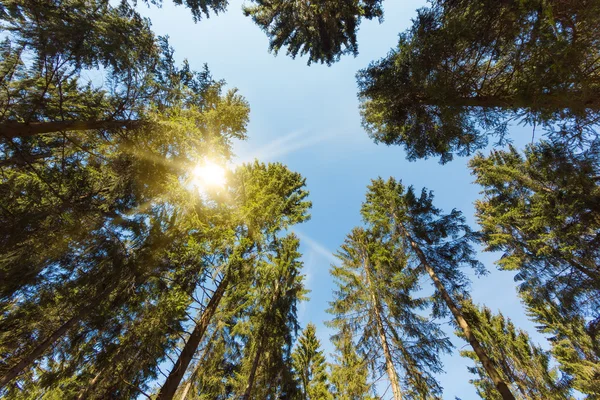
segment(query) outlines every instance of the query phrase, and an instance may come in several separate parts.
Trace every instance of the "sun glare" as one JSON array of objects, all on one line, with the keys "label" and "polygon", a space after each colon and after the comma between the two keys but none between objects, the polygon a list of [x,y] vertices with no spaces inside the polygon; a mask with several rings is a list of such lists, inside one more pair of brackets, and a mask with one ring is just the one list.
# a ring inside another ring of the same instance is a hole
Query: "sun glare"
[{"label": "sun glare", "polygon": [[226,184],[225,170],[224,168],[212,162],[208,161],[203,164],[196,166],[193,171],[194,179],[194,184],[200,188],[221,188]]}]

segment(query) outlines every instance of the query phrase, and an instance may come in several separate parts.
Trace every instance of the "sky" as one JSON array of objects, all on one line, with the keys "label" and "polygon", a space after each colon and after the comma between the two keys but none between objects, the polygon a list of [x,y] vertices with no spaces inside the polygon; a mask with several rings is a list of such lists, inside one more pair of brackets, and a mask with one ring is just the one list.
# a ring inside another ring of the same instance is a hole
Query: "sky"
[{"label": "sky", "polygon": [[[311,220],[293,229],[301,240],[307,288],[311,290],[310,300],[300,306],[299,317],[302,327],[311,322],[317,326],[317,333],[327,356],[334,351],[328,337],[333,333],[323,323],[332,318],[326,311],[333,296],[334,285],[328,269],[336,260],[334,254],[352,228],[361,224],[359,211],[371,179],[392,176],[419,190],[424,187],[434,191],[436,206],[447,212],[454,208],[461,210],[476,230],[473,202],[478,198],[481,188],[476,185],[467,167],[467,158],[460,158],[441,166],[436,159],[408,162],[402,148],[374,144],[361,126],[355,74],[371,62],[384,56],[396,45],[398,34],[409,27],[417,9],[425,5],[423,0],[384,1],[385,20],[381,25],[376,21],[362,21],[358,35],[359,53],[358,57],[346,56],[330,67],[318,64],[307,65],[307,58],[290,59],[283,50],[276,56],[268,52],[268,38],[241,10],[242,1],[231,0],[228,11],[195,24],[188,9],[174,6],[167,0],[162,8],[138,6],[141,13],[152,20],[152,29],[159,35],[169,35],[178,62],[187,58],[192,68],[199,71],[206,62],[216,79],[225,79],[230,87],[236,87],[249,102],[251,110],[247,141],[235,144],[236,161],[282,162],[305,177],[313,206]],[[512,273],[496,270],[494,263],[500,255],[480,252],[479,258],[491,272],[485,278],[473,278],[472,295],[476,303],[482,303],[512,319],[516,326],[525,329],[546,349],[544,339],[527,319],[517,297]],[[456,348],[452,355],[443,357],[446,373],[439,376],[445,399],[478,399],[466,367],[472,364],[457,352],[468,344],[452,336]],[[531,127],[513,127],[511,136],[519,147],[531,140]],[[386,391],[387,381],[377,385],[381,396]],[[453,333],[446,321],[442,321],[448,333]],[[389,389],[382,399],[392,398]]]}]

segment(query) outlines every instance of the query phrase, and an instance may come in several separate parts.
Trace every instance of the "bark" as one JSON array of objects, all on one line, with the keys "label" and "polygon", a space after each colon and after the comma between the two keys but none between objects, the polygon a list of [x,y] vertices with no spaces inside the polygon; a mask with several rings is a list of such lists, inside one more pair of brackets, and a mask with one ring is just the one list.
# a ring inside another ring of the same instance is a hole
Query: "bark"
[{"label": "bark", "polygon": [[472,332],[469,325],[463,316],[459,308],[445,288],[443,284],[427,260],[419,245],[409,236],[405,235],[410,242],[411,246],[416,253],[421,263],[431,278],[437,290],[452,313],[459,327],[463,332],[467,340],[472,347],[477,356],[481,362],[485,370],[492,380],[496,388],[504,400],[516,400],[508,386],[503,380],[483,348]]},{"label": "bark", "polygon": [[130,128],[134,128],[141,125],[141,121],[137,120],[90,120],[86,121],[67,121],[45,122],[32,122],[26,123],[11,121],[0,122],[0,137],[10,138],[29,137],[41,134],[70,131],[81,131],[101,129]]},{"label": "bark", "polygon": [[226,273],[209,302],[200,319],[181,352],[167,379],[161,388],[156,400],[172,400],[181,381],[197,349],[222,298],[229,283],[229,274]]},{"label": "bark", "polygon": [[370,267],[368,259],[365,258],[364,264],[363,264],[369,289],[375,312],[375,318],[380,339],[386,362],[386,369],[392,389],[394,400],[402,400],[402,394],[397,375],[392,359],[387,338],[384,331],[381,313],[381,307],[378,299],[373,290],[370,278],[370,274],[369,271]]},{"label": "bark", "polygon": [[[548,109],[553,110],[574,109],[578,110],[585,109],[600,111],[600,94],[593,92],[588,93],[578,92],[567,92],[563,93],[542,94],[535,97],[523,96],[477,96],[457,98],[447,102],[435,102],[439,105],[467,107],[499,108],[518,109],[528,108],[537,109]],[[424,104],[429,102],[426,100],[421,100]]]}]

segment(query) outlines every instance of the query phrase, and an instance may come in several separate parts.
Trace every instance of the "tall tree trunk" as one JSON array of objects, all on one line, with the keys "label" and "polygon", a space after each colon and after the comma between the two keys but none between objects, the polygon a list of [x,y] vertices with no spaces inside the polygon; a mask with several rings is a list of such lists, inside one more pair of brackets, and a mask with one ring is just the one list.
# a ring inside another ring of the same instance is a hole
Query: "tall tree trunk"
[{"label": "tall tree trunk", "polygon": [[262,329],[261,329],[259,345],[256,352],[251,368],[250,374],[248,380],[243,396],[242,395],[241,400],[250,400],[250,398],[255,379],[256,373],[260,359],[264,350],[264,345],[265,335]]},{"label": "tall tree trunk", "polygon": [[378,299],[373,290],[372,283],[370,277],[370,266],[368,258],[366,256],[363,264],[367,281],[375,312],[375,319],[386,363],[386,368],[393,394],[394,400],[402,400],[402,394],[398,379],[398,376],[394,367],[389,346],[383,325],[381,313],[381,307]]},{"label": "tall tree trunk", "polygon": [[185,387],[179,400],[184,400],[191,389],[194,379],[198,372],[202,364],[206,359],[207,355],[212,348],[212,344],[216,337],[219,331],[218,329],[215,329],[208,341],[207,345],[205,348],[202,356],[196,365],[196,366],[190,377],[190,378]]},{"label": "tall tree trunk", "polygon": [[210,300],[200,319],[185,345],[165,382],[161,388],[156,400],[169,400],[173,399],[175,393],[196,351],[221,300],[229,283],[230,279],[228,270]]},{"label": "tall tree trunk", "polygon": [[406,236],[417,255],[421,263],[433,281],[436,288],[452,313],[458,325],[463,332],[467,340],[472,347],[487,373],[492,380],[496,388],[504,400],[516,400],[508,386],[503,380],[477,339],[472,332],[470,326],[464,318],[459,308],[445,288],[443,284],[437,276],[434,270],[428,262],[424,254],[419,246],[407,233]]},{"label": "tall tree trunk", "polygon": [[45,122],[34,122],[24,123],[12,121],[0,122],[0,137],[10,138],[25,137],[30,137],[40,134],[67,131],[80,131],[100,129],[133,128],[140,125],[142,121],[136,120],[90,120],[86,121],[67,121]]},{"label": "tall tree trunk", "polygon": [[25,369],[32,364],[35,360],[44,355],[47,350],[51,346],[66,333],[77,323],[86,316],[90,314],[95,308],[94,306],[102,299],[110,294],[114,288],[113,284],[94,297],[92,298],[87,307],[81,307],[75,315],[65,322],[48,337],[40,343],[26,356],[6,372],[4,376],[0,377],[0,389],[2,388],[16,377]]},{"label": "tall tree trunk", "polygon": [[[580,110],[587,109],[596,111],[600,110],[600,94],[595,91],[588,92],[590,93],[566,91],[562,93],[551,93],[538,95],[537,97],[521,96],[480,96],[464,97],[452,99],[442,105],[469,107],[498,108],[520,109],[527,108],[559,110],[566,109],[571,109]],[[426,104],[435,102],[423,99],[422,103]],[[441,105],[440,101],[435,104]]]}]

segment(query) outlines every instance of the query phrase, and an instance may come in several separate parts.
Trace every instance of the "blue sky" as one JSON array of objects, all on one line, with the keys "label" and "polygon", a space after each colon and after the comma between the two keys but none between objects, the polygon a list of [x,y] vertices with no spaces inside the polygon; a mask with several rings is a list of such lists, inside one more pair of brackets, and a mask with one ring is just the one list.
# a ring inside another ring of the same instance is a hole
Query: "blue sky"
[{"label": "blue sky", "polygon": [[[360,125],[355,73],[386,54],[396,43],[398,34],[409,26],[417,8],[424,6],[424,1],[384,1],[385,19],[383,25],[373,21],[363,21],[358,37],[360,55],[355,58],[347,56],[331,67],[315,64],[307,66],[305,57],[293,60],[282,53],[276,57],[268,52],[268,39],[261,30],[241,14],[242,1],[232,0],[226,13],[193,23],[190,11],[166,1],[162,8],[139,6],[140,11],[152,20],[153,30],[160,35],[168,34],[178,60],[188,59],[192,67],[198,71],[206,62],[217,79],[225,79],[231,87],[237,87],[250,103],[251,119],[248,129],[249,140],[235,145],[238,160],[280,161],[305,176],[313,205],[311,221],[294,229],[302,241],[307,286],[311,291],[311,300],[301,306],[299,316],[303,327],[309,322],[314,322],[326,353],[334,351],[328,340],[331,333],[322,323],[331,317],[325,312],[332,297],[333,283],[328,271],[331,263],[335,261],[332,255],[353,227],[360,224],[359,210],[368,184],[372,178],[393,176],[418,189],[425,186],[436,194],[435,205],[446,211],[456,208],[463,211],[475,229],[473,203],[480,191],[466,167],[467,159],[461,158],[442,166],[435,160],[408,162],[401,148],[373,144]],[[496,271],[493,264],[499,254],[481,253],[479,258],[490,270],[490,276],[473,280],[473,299],[509,316],[517,326],[527,330],[546,347],[542,336],[536,334],[532,323],[528,321],[516,296],[512,273]],[[458,350],[467,343],[453,337],[457,348],[453,354],[444,358],[446,373],[439,377],[447,400],[457,396],[464,400],[478,398],[469,382],[468,361],[458,356]],[[511,134],[519,146],[531,140],[531,128],[516,127]],[[380,386],[382,395],[387,385],[383,382]],[[391,398],[388,390],[384,398]]]}]

